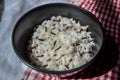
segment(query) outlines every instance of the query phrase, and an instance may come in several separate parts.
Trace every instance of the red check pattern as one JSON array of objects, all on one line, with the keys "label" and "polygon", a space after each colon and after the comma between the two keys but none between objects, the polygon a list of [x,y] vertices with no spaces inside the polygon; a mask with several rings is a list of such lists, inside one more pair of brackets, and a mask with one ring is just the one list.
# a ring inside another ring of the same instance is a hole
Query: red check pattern
[{"label": "red check pattern", "polygon": [[101,53],[101,54],[96,61],[91,64],[88,68],[82,71],[78,72],[78,73],[68,77],[61,78],[55,75],[46,74],[38,72],[29,68],[24,72],[24,76],[23,76],[22,80],[71,80],[69,79],[75,80],[79,79],[80,80],[120,80],[120,0],[71,0],[71,3],[78,6],[83,8],[89,11],[95,15],[103,25],[104,27],[105,39],[104,43],[105,42],[104,48]]}]

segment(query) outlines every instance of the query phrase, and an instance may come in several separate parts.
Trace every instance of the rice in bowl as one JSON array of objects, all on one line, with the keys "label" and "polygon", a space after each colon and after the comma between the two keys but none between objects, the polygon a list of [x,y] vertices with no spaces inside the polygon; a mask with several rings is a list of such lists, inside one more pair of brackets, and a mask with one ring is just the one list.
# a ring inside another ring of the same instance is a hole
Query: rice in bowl
[{"label": "rice in bowl", "polygon": [[78,22],[77,22],[71,18],[69,18],[61,16],[56,16],[58,17],[53,16],[50,20],[46,20],[42,22],[42,24],[37,26],[30,40],[29,39],[28,52],[29,52],[28,54],[30,58],[30,60],[36,64],[41,68],[46,68],[44,69],[50,70],[59,71],[72,69],[80,66],[84,64],[90,60],[91,60],[93,56],[91,56],[90,51],[92,51],[92,47],[95,46],[94,40],[91,36],[91,32],[87,30],[88,28],[88,24],[87,26],[83,26]]}]

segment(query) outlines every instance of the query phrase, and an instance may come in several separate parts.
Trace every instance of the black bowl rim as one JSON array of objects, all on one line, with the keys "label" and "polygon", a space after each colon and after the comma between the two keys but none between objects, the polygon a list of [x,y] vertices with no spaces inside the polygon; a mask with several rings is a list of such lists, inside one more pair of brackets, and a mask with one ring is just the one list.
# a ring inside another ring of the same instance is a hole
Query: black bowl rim
[{"label": "black bowl rim", "polygon": [[[57,75],[61,74],[65,74],[70,73],[81,70],[89,65],[90,65],[90,63],[94,61],[95,57],[96,58],[100,51],[103,45],[104,37],[103,26],[100,21],[96,18],[96,16],[92,14],[92,13],[85,9],[80,7],[79,5],[79,7],[71,4],[65,3],[47,3],[49,4],[44,4],[34,8],[28,11],[22,16],[20,18],[15,25],[13,30],[12,37],[12,42],[13,48],[15,52],[15,53],[20,60],[21,61],[26,65],[31,68],[39,72],[41,72],[51,74],[59,74]],[[60,71],[53,71],[39,68],[39,70],[36,66],[29,64],[31,63],[26,62],[23,57],[18,54],[17,53],[16,49],[15,48],[14,38],[15,32],[19,23],[25,16],[33,11],[38,9],[39,8],[50,7],[51,6],[64,6],[73,7],[77,10],[81,10],[86,14],[90,16],[95,19],[98,24],[100,25],[102,32],[103,37],[102,41],[102,45],[101,45],[99,50],[98,53],[96,53],[92,59],[86,63],[81,66],[79,66],[79,67],[68,70]]]}]

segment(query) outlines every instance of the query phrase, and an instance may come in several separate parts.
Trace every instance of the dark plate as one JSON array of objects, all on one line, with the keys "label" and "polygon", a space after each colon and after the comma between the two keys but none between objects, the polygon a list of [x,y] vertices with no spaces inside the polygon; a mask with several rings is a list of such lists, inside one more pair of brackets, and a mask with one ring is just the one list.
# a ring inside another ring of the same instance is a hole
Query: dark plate
[{"label": "dark plate", "polygon": [[[48,4],[40,6],[31,10],[22,16],[16,24],[12,35],[12,41],[14,49],[17,55],[22,61],[23,62],[28,66],[35,70],[47,73],[56,74],[64,74],[76,71],[81,70],[88,66],[91,62],[95,60],[95,58],[98,54],[100,50],[103,43],[103,28],[101,24],[97,18],[91,13],[86,10],[76,6],[70,4],[60,3],[51,3],[53,4]],[[79,22],[83,25],[89,25],[89,29],[92,33],[92,35],[95,39],[96,46],[92,49],[94,50],[91,52],[95,54],[92,60],[81,66],[80,67],[69,70],[63,71],[51,71],[43,69],[41,69],[30,63],[30,61],[27,56],[26,54],[26,50],[27,44],[28,39],[30,39],[31,35],[33,32],[33,30],[34,26],[40,23],[46,19],[51,19],[49,18],[53,16],[57,16],[59,15],[69,17],[75,19],[77,21],[81,21]]]}]

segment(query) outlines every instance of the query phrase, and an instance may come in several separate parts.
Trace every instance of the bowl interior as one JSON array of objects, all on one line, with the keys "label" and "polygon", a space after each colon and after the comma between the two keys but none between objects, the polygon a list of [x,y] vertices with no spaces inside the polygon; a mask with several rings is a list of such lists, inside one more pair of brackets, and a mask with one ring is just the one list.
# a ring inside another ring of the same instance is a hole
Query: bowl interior
[{"label": "bowl interior", "polygon": [[[41,71],[45,72],[47,71],[38,68],[34,65],[30,63],[30,62],[26,55],[26,51],[27,43],[28,39],[30,39],[32,32],[33,34],[33,29],[35,26],[36,25],[40,23],[46,19],[51,19],[49,18],[53,16],[57,16],[59,15],[69,17],[75,19],[77,21],[81,21],[79,22],[83,25],[89,25],[89,28],[88,29],[92,32],[92,36],[95,38],[95,42],[96,46],[93,48],[93,52],[91,53],[95,53],[95,57],[97,55],[102,45],[103,41],[102,25],[101,24],[97,19],[97,18],[87,11],[81,8],[79,8],[75,6],[68,4],[59,3],[55,3],[53,4],[49,4],[37,7],[38,8],[32,9],[32,10],[28,12],[24,15],[22,17],[17,23],[14,29],[12,38],[13,44],[13,48],[14,46],[15,51],[18,56],[24,63],[33,68],[39,71]],[[87,65],[86,63],[84,66]],[[67,71],[70,72],[70,70]],[[60,73],[62,73],[61,71]]]}]

